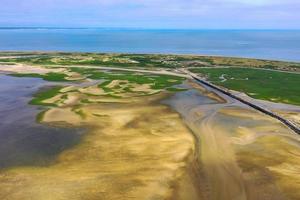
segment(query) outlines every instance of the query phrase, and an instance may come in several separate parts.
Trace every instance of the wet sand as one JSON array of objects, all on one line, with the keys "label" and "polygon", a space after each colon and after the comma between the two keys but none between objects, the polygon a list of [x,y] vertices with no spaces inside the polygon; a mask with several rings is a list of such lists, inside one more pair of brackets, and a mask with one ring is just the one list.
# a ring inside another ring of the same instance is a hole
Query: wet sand
[{"label": "wet sand", "polygon": [[272,199],[300,199],[300,194],[296,188],[300,188],[299,173],[300,175],[300,142],[299,137],[280,123],[271,118],[246,107],[231,99],[227,99],[227,103],[213,102],[195,106],[189,106],[190,102],[181,101],[180,98],[173,98],[170,102],[171,106],[182,115],[183,119],[193,132],[199,145],[198,152],[199,172],[203,174],[201,183],[206,186],[203,192],[206,199],[220,199],[224,200],[241,199],[265,200]]},{"label": "wet sand", "polygon": [[50,165],[44,166],[16,166],[0,171],[0,199],[7,200],[20,200],[85,199],[90,200],[97,199],[152,199],[197,200],[253,200],[300,199],[300,144],[299,137],[274,119],[257,112],[219,94],[209,91],[193,82],[188,82],[184,85],[189,90],[172,94],[167,92],[146,96],[111,100],[100,96],[92,96],[92,103],[80,103],[85,96],[81,93],[64,90],[68,96],[58,107],[49,109],[44,115],[42,123],[60,127],[68,126],[88,127],[89,131],[85,133],[77,145],[60,153]]},{"label": "wet sand", "polygon": [[[181,120],[179,115],[166,106],[158,103],[170,94],[163,93],[155,95],[135,98],[132,102],[124,103],[93,103],[79,106],[81,116],[73,112],[72,108],[77,102],[56,108],[48,109],[43,118],[43,123],[60,126],[68,125],[89,127],[90,131],[84,135],[80,143],[71,149],[63,152],[59,155],[53,164],[43,167],[34,166],[9,168],[0,173],[0,196],[2,200],[21,199],[172,199],[175,191],[180,193],[181,187],[178,183],[186,172],[195,148],[193,136]],[[198,199],[197,187],[190,183],[190,187],[184,189],[187,193]]]},{"label": "wet sand", "polygon": [[293,123],[297,126],[300,127],[300,106],[282,103],[278,103],[262,100],[252,98],[245,94],[240,92],[232,91],[233,92],[239,96],[243,97],[242,98],[261,106],[273,112],[278,114]]}]

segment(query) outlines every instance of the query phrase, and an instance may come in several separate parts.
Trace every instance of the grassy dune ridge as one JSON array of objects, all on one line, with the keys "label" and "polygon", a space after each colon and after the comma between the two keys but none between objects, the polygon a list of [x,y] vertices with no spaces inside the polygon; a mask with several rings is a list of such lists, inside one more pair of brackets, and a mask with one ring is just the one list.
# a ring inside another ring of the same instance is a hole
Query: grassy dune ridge
[{"label": "grassy dune ridge", "polygon": [[38,65],[92,65],[97,66],[101,65],[122,67],[165,68],[175,68],[184,66],[187,67],[204,67],[211,66],[209,67],[220,66],[245,67],[275,69],[289,71],[300,71],[300,63],[255,59],[224,57],[208,56],[185,55],[139,54],[115,54],[93,53],[79,53],[39,52],[26,53],[18,52],[11,52],[7,53],[3,52],[0,55],[0,63],[20,63]]}]

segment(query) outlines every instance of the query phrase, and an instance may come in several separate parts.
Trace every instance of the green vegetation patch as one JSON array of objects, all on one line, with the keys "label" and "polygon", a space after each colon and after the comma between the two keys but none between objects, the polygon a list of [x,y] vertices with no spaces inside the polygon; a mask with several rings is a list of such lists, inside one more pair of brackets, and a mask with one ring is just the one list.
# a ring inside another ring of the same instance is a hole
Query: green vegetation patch
[{"label": "green vegetation patch", "polygon": [[[144,68],[176,68],[185,66],[186,67],[201,67],[230,66],[239,67],[246,66],[250,68],[264,68],[288,71],[300,71],[300,63],[264,60],[258,59],[237,58],[227,57],[205,56],[179,55],[147,54],[118,54],[84,53],[34,53],[10,52],[12,53],[3,52],[0,56],[6,56],[3,58],[0,57],[0,62],[7,63],[21,63],[31,65],[45,65],[49,66],[54,65],[61,65],[66,66],[75,65],[80,66],[84,65],[99,66],[126,67],[137,68],[141,67]],[[10,58],[6,57],[13,56],[17,56]]]},{"label": "green vegetation patch", "polygon": [[87,118],[86,117],[86,114],[80,109],[76,109],[73,111],[83,119]]},{"label": "green vegetation patch", "polygon": [[277,102],[300,105],[300,75],[296,74],[265,70],[244,68],[218,68],[214,69],[210,68],[204,68],[202,69],[195,69],[191,70],[192,72],[199,73],[208,77],[208,80],[218,85],[223,86],[230,89],[243,92],[254,98]]},{"label": "green vegetation patch", "polygon": [[36,121],[40,123],[41,123],[43,119],[45,114],[47,111],[48,110],[45,110],[41,112],[36,116]]},{"label": "green vegetation patch", "polygon": [[57,82],[66,81],[70,81],[65,78],[68,76],[62,73],[58,73],[50,72],[51,73],[43,74],[30,73],[26,74],[11,74],[11,76],[20,77],[27,77],[38,78],[42,78],[43,80]]},{"label": "green vegetation patch", "polygon": [[[167,75],[160,75],[146,74],[134,72],[118,71],[102,71],[98,69],[94,69],[81,67],[81,68],[73,67],[69,69],[73,72],[79,73],[87,78],[96,80],[100,80],[104,81],[97,86],[103,90],[107,96],[115,98],[120,98],[120,93],[134,93],[138,96],[142,96],[149,95],[149,93],[153,94],[152,92],[146,91],[134,91],[134,84],[142,85],[144,84],[149,85],[150,89],[159,91],[165,89],[172,92],[179,92],[184,90],[177,88],[173,87],[180,84],[186,79],[184,78],[175,76]],[[109,85],[113,80],[117,80],[120,82],[115,85],[111,87]]]},{"label": "green vegetation patch", "polygon": [[59,94],[62,87],[60,86],[56,86],[54,87],[53,87],[44,91],[41,91],[34,95],[34,99],[32,99],[29,103],[29,104],[34,105],[51,106],[56,106],[56,104],[44,103],[43,101],[51,98]]},{"label": "green vegetation patch", "polygon": [[172,88],[167,88],[168,91],[173,92],[179,92],[186,91],[189,89],[182,88],[170,87]]},{"label": "green vegetation patch", "polygon": [[122,80],[127,81],[131,83],[142,84],[150,84],[152,89],[163,89],[174,86],[175,85],[181,84],[185,79],[185,78],[168,75],[149,75],[131,72],[123,72],[117,73],[105,72],[95,69],[88,69],[83,67],[81,68],[71,68],[70,70],[74,72],[80,73],[80,74],[85,76],[88,78],[98,80],[107,80],[99,85],[99,87],[103,89],[104,89],[104,91],[111,89],[106,87],[112,80]]}]

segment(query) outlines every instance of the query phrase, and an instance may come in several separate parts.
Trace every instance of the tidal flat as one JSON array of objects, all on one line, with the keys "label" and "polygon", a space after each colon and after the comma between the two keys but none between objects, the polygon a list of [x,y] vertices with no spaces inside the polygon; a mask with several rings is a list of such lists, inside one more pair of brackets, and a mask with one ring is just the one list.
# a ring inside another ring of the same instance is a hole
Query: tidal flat
[{"label": "tidal flat", "polygon": [[[8,98],[12,95],[9,101],[1,101],[0,108],[2,117],[10,116],[10,123],[1,122],[0,129],[1,135],[15,137],[18,142],[14,144],[2,136],[1,145],[15,149],[10,157],[16,161],[10,162],[6,159],[8,154],[1,154],[0,183],[0,200],[49,200],[150,199],[195,200],[282,200],[296,200],[300,198],[300,138],[289,129],[274,119],[257,112],[215,91],[203,87],[187,77],[174,71],[159,70],[146,72],[134,69],[125,70],[78,66],[73,67],[59,66],[50,66],[21,64],[10,69],[7,65],[2,69],[12,76],[0,76],[5,84],[1,88],[1,98]],[[32,147],[41,154],[27,155],[23,148],[15,148],[24,145]],[[25,119],[29,121],[18,131],[16,124]],[[38,126],[36,132],[25,128],[33,125]],[[47,129],[48,137],[44,138],[43,129]],[[14,122],[23,112],[26,116]],[[44,151],[53,153],[48,156]],[[17,108],[14,103],[22,105]],[[55,75],[62,72],[63,76]],[[23,162],[17,159],[22,158]]]},{"label": "tidal flat", "polygon": [[[115,95],[120,93],[125,95],[118,98],[107,95],[102,88],[93,85],[86,87],[73,85],[64,87],[55,95],[48,99],[43,99],[41,105],[49,105],[50,107],[40,119],[40,123],[55,126],[89,127],[89,131],[83,135],[79,144],[59,154],[54,162],[45,167],[35,166],[11,167],[1,172],[0,194],[3,199],[61,199],[124,199],[133,197],[137,199],[150,198],[171,198],[173,194],[172,189],[176,183],[176,179],[184,173],[186,164],[194,150],[193,138],[188,129],[181,120],[179,115],[166,106],[158,103],[162,99],[166,98],[170,92],[163,92],[152,89],[146,85],[136,85],[114,80],[108,86],[107,94],[113,91]],[[123,87],[130,87],[130,90],[123,91]],[[102,92],[95,96],[97,90]]]},{"label": "tidal flat", "polygon": [[52,162],[55,156],[64,150],[78,143],[81,135],[81,130],[65,128],[57,129],[59,128],[42,125],[36,122],[36,117],[41,111],[37,107],[28,105],[28,103],[32,97],[32,95],[40,89],[49,85],[44,81],[32,78],[26,78],[22,79],[4,75],[0,75],[0,116],[1,120],[0,125],[0,168],[8,168],[12,166],[37,165],[42,166],[47,165]]}]

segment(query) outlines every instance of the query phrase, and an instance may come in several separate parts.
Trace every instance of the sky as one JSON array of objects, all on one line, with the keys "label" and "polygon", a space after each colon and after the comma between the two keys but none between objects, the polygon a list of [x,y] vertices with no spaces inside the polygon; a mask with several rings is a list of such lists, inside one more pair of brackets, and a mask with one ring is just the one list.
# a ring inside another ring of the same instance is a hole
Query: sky
[{"label": "sky", "polygon": [[194,29],[300,29],[300,0],[0,0],[0,27],[28,26],[35,27],[109,27],[142,28],[171,28]]}]

